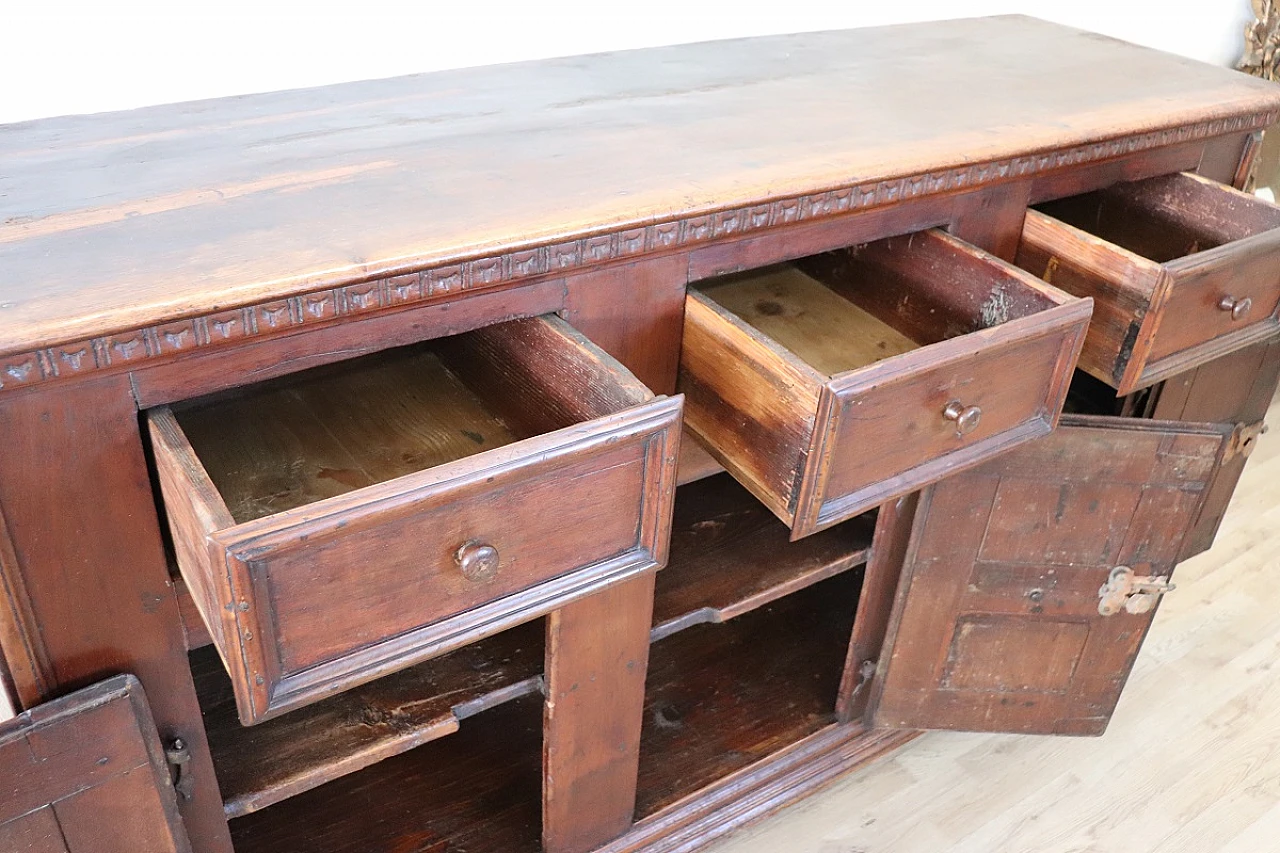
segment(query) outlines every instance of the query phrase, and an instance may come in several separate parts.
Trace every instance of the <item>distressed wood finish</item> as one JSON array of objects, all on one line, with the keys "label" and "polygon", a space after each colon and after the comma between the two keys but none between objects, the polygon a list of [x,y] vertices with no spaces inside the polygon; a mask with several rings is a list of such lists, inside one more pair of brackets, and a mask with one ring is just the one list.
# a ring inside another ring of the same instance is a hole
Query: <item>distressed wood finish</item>
[{"label": "distressed wood finish", "polygon": [[1178,559],[1184,534],[1195,519],[1226,445],[1228,429],[1166,422],[1068,416],[1054,434],[926,490],[921,499],[879,673],[873,687],[871,720],[883,726],[1099,736],[1105,729],[1155,612],[1099,614],[1099,592],[1115,566],[1130,566],[1137,575],[1168,577]]},{"label": "distressed wood finish", "polygon": [[236,818],[255,812],[428,742],[457,732],[463,721],[491,707],[543,691],[543,622],[535,620],[416,666],[249,728],[240,724],[233,686],[215,652],[211,649],[192,655],[192,667],[228,818]]},{"label": "distressed wood finish", "polygon": [[463,723],[459,733],[427,744],[232,822],[236,853],[278,853],[298,851],[309,853],[408,853],[414,851],[452,850],[503,853],[540,853],[541,697],[529,697],[502,705]]},{"label": "distressed wood finish", "polygon": [[[1271,293],[1254,204],[1179,171],[1238,181],[1258,130],[1280,117],[1280,89],[1240,75],[1021,17],[849,32],[804,34],[574,58],[25,124],[0,135],[0,433],[0,671],[27,704],[127,670],[147,685],[161,734],[189,741],[194,797],[179,802],[195,853],[295,853],[481,850],[499,853],[689,853],[915,736],[859,721],[875,690],[887,715],[913,649],[935,663],[962,634],[949,685],[1053,686],[1090,616],[1036,630],[1017,608],[945,611],[964,577],[929,593],[921,542],[968,563],[965,536],[997,530],[974,549],[1005,547],[993,585],[1011,598],[1042,568],[1079,604],[1101,585],[1090,570],[1051,564],[1037,519],[1072,516],[1083,534],[1107,521],[1072,493],[1149,494],[1170,506],[1125,517],[1128,549],[1170,563],[1198,500],[1199,526],[1181,541],[1186,554],[1222,512],[1243,459],[1214,427],[1188,427],[1139,453],[1143,427],[1095,421],[1050,435],[1086,325],[1090,306],[1002,263],[1043,216],[1025,207],[1095,192],[1170,212],[1168,232],[1223,234],[1227,244],[1178,259],[1114,264],[1126,281],[1101,289],[1094,328],[1125,330],[1126,311],[1158,310],[1130,293],[1151,267],[1206,271],[1181,304],[1171,294],[1145,351],[1171,379],[1120,399],[1101,381],[1076,382],[1075,402],[1092,411],[1243,421],[1280,367],[1252,314],[1239,335],[1181,318],[1232,276]],[[934,702],[910,724],[1097,730],[1141,639],[1137,630],[1077,668],[1092,697],[1082,713],[1049,688],[1033,707]],[[709,280],[786,262],[832,305],[800,318],[763,278],[730,312]],[[45,845],[54,815],[46,808],[0,839],[0,848]],[[995,469],[1029,487],[1002,508],[979,500]],[[983,517],[942,525],[955,539],[932,538],[944,498]],[[172,588],[157,513],[167,515],[184,581]],[[677,382],[689,389],[698,440],[681,442]],[[1067,442],[1071,471],[1058,478],[1038,455]],[[943,80],[947,94],[924,109],[901,109]],[[1203,466],[1211,441],[1226,447],[1206,487]],[[138,413],[149,419],[156,465],[150,473]],[[678,515],[672,563],[663,571],[673,502]],[[945,477],[919,508],[912,490]],[[1168,467],[1187,479],[1164,489]]]},{"label": "distressed wood finish", "polygon": [[543,756],[543,853],[584,853],[621,834],[630,826],[636,806],[636,785],[654,593],[654,574],[650,572],[552,612],[547,618],[546,693]]},{"label": "distressed wood finish", "polygon": [[[1242,437],[1246,431],[1261,424],[1280,381],[1280,338],[1234,352],[1162,383],[1150,416],[1159,419],[1236,424]],[[1185,560],[1208,549],[1212,545],[1252,450],[1253,442],[1232,444],[1213,482],[1195,525],[1186,537],[1181,559]]]},{"label": "distressed wood finish", "polygon": [[1277,334],[1280,325],[1280,208],[1200,176],[1183,173],[1109,188],[1096,193],[1052,203],[1028,214],[1017,263],[1071,294],[1095,298],[1095,317],[1081,357],[1081,367],[1126,394]]},{"label": "distressed wood finish", "polygon": [[[1053,429],[1089,316],[1090,302],[1063,295],[999,260],[939,231],[927,231],[804,260],[799,266],[823,284],[795,272],[761,278],[751,275],[703,283],[687,305],[680,388],[687,394],[687,423],[723,465],[787,524],[798,539]],[[979,408],[972,423],[958,425],[943,412],[954,402]]]},{"label": "distressed wood finish", "polygon": [[680,490],[676,497],[669,563],[657,577],[652,638],[655,642],[693,625],[728,621],[833,576],[861,567],[867,560],[874,514],[867,514],[795,543],[788,543],[788,529],[728,475],[721,475]]},{"label": "distressed wood finish", "polygon": [[0,725],[0,849],[17,853],[192,853],[177,807],[171,772],[139,682],[131,676],[118,676],[30,710]]},{"label": "distressed wood finish", "polygon": [[[680,414],[680,399],[657,399],[609,357],[554,318],[506,323],[442,341],[429,352],[400,353],[173,412],[163,408],[149,415],[159,475],[181,568],[235,686],[242,720],[248,725],[486,636],[665,561]],[[498,549],[486,576],[469,576],[463,548]],[[564,526],[561,535],[548,536],[549,525]]]},{"label": "distressed wood finish", "polygon": [[860,718],[867,707],[874,670],[880,658],[912,530],[920,493],[911,493],[881,507],[877,515],[873,539],[839,690],[836,708],[837,719],[845,723]]},{"label": "distressed wood finish", "polygon": [[191,752],[192,796],[179,802],[188,834],[200,853],[230,853],[230,840],[187,661],[180,617],[170,581],[135,409],[126,377],[119,376],[0,398],[0,432],[8,442],[0,456],[0,510],[8,527],[8,542],[0,570],[22,580],[21,587],[6,583],[6,593],[25,592],[26,598],[9,605],[27,612],[38,627],[43,655],[24,657],[7,644],[4,649],[10,668],[41,672],[45,699],[126,671],[135,674],[146,688],[157,727],[165,739],[183,738]]},{"label": "distressed wood finish", "polygon": [[682,254],[664,257],[574,276],[569,281],[562,316],[596,345],[615,358],[650,389],[659,394],[675,393],[680,337],[683,324],[687,260]]},{"label": "distressed wood finish", "polygon": [[[10,304],[0,328],[6,367],[40,362],[26,382],[101,369],[115,359],[150,359],[168,350],[219,346],[218,317],[256,319],[230,334],[262,334],[303,325],[314,313],[376,311],[390,298],[428,299],[461,289],[497,286],[541,270],[579,267],[802,218],[826,215],[1200,139],[1249,132],[1275,121],[1280,95],[1264,82],[1032,19],[1005,17],[922,26],[771,37],[545,61],[511,69],[485,68],[26,124],[7,136],[1,154],[12,185],[0,210],[0,262],[7,271],[0,300]],[[931,110],[903,111],[900,103],[946,79],[949,92]],[[894,116],[892,123],[866,121],[868,115]],[[83,351],[78,367],[62,357]]]}]

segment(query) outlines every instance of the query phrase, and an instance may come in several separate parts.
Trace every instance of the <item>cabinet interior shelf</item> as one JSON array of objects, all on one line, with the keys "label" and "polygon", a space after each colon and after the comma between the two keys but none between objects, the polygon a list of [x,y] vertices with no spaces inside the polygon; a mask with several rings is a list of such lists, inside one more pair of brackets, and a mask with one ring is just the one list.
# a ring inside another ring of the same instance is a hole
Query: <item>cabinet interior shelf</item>
[{"label": "cabinet interior shelf", "polygon": [[[723,624],[700,624],[653,644],[643,719],[636,817],[650,817],[715,782],[835,724],[834,704],[861,582],[860,573],[846,572]],[[303,844],[312,853],[391,853],[404,850],[483,850],[495,853],[538,853],[541,799],[541,700],[530,694],[488,709],[462,724],[457,733],[377,763],[231,822],[237,853],[265,853]]]},{"label": "cabinet interior shelf", "polygon": [[[535,620],[411,668],[249,728],[240,724],[230,682],[212,646],[192,651],[191,661],[227,815],[238,818],[458,731],[463,720],[504,703],[543,692],[544,645],[543,620]],[[656,683],[682,684],[681,661],[666,662],[668,643],[677,643],[680,658],[711,660],[728,652],[722,646],[741,632],[699,634],[686,641],[672,636],[703,624],[728,622],[865,563],[875,521],[872,513],[790,544],[786,527],[729,476],[721,474],[684,486],[677,497],[670,563],[658,573],[653,632]],[[831,644],[842,654],[848,639],[848,626]],[[712,780],[718,776],[716,756],[708,756]],[[834,699],[834,685],[824,698],[827,705]],[[670,711],[654,707],[655,720]],[[847,608],[851,620],[856,596]]]}]

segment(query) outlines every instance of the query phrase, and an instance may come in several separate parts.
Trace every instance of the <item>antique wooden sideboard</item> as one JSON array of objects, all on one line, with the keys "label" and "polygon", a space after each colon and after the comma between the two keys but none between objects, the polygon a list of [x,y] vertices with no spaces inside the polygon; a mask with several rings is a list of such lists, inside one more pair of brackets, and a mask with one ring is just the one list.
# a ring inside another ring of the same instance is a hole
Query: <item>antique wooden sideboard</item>
[{"label": "antique wooden sideboard", "polygon": [[1280,88],[1235,73],[1027,18],[1003,18],[763,38],[492,67],[0,127],[0,641],[4,679],[25,713],[0,727],[0,851],[319,853],[687,851],[780,807],[930,729],[1102,735],[1175,563],[1209,547],[1280,376],[1280,209],[1240,192],[1262,129],[1280,118]]}]

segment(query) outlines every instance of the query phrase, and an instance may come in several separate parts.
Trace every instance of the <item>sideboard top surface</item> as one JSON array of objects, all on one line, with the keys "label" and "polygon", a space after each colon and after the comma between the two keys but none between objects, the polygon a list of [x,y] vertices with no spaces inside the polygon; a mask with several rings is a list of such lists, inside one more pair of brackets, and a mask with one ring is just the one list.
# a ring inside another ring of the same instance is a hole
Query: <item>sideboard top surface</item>
[{"label": "sideboard top surface", "polygon": [[[1280,108],[1280,88],[1240,74],[1080,31],[1017,16],[736,40],[488,67],[0,126],[0,354],[26,353],[45,375],[59,368],[40,348],[84,340],[86,347],[59,356],[110,360],[107,336],[152,327],[137,346],[158,350],[157,325],[461,260],[508,255],[497,279],[523,263],[535,273],[567,266],[554,247],[578,240],[577,253],[592,253],[591,235],[613,232],[608,252],[625,254],[616,241],[686,240],[691,216],[762,206],[758,215],[777,222],[785,198],[832,209],[859,203],[835,191],[927,174],[926,193],[1053,167],[1027,154],[1095,146],[1094,159],[1108,155],[1098,144],[1148,134],[1146,147],[1255,128]],[[652,229],[682,219],[680,233]],[[616,234],[647,225],[648,236]],[[193,343],[212,332],[191,326]],[[1000,167],[974,173],[975,165],[1003,162]]]}]

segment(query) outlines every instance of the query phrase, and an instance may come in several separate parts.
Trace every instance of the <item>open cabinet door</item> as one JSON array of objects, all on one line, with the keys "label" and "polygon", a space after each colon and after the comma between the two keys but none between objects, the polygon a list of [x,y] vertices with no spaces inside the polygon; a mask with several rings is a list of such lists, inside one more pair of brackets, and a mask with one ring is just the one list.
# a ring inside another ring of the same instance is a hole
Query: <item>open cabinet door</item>
[{"label": "open cabinet door", "polygon": [[167,762],[138,681],[131,676],[119,676],[37,707],[0,725],[0,851],[31,853],[189,853],[190,846],[177,809],[175,793]]},{"label": "open cabinet door", "polygon": [[1222,458],[1231,427],[1102,417],[1064,416],[1057,431],[973,470],[946,479],[922,493],[871,698],[871,723],[888,727],[1053,734],[1096,735],[1104,732],[1151,621],[1160,595]]}]

